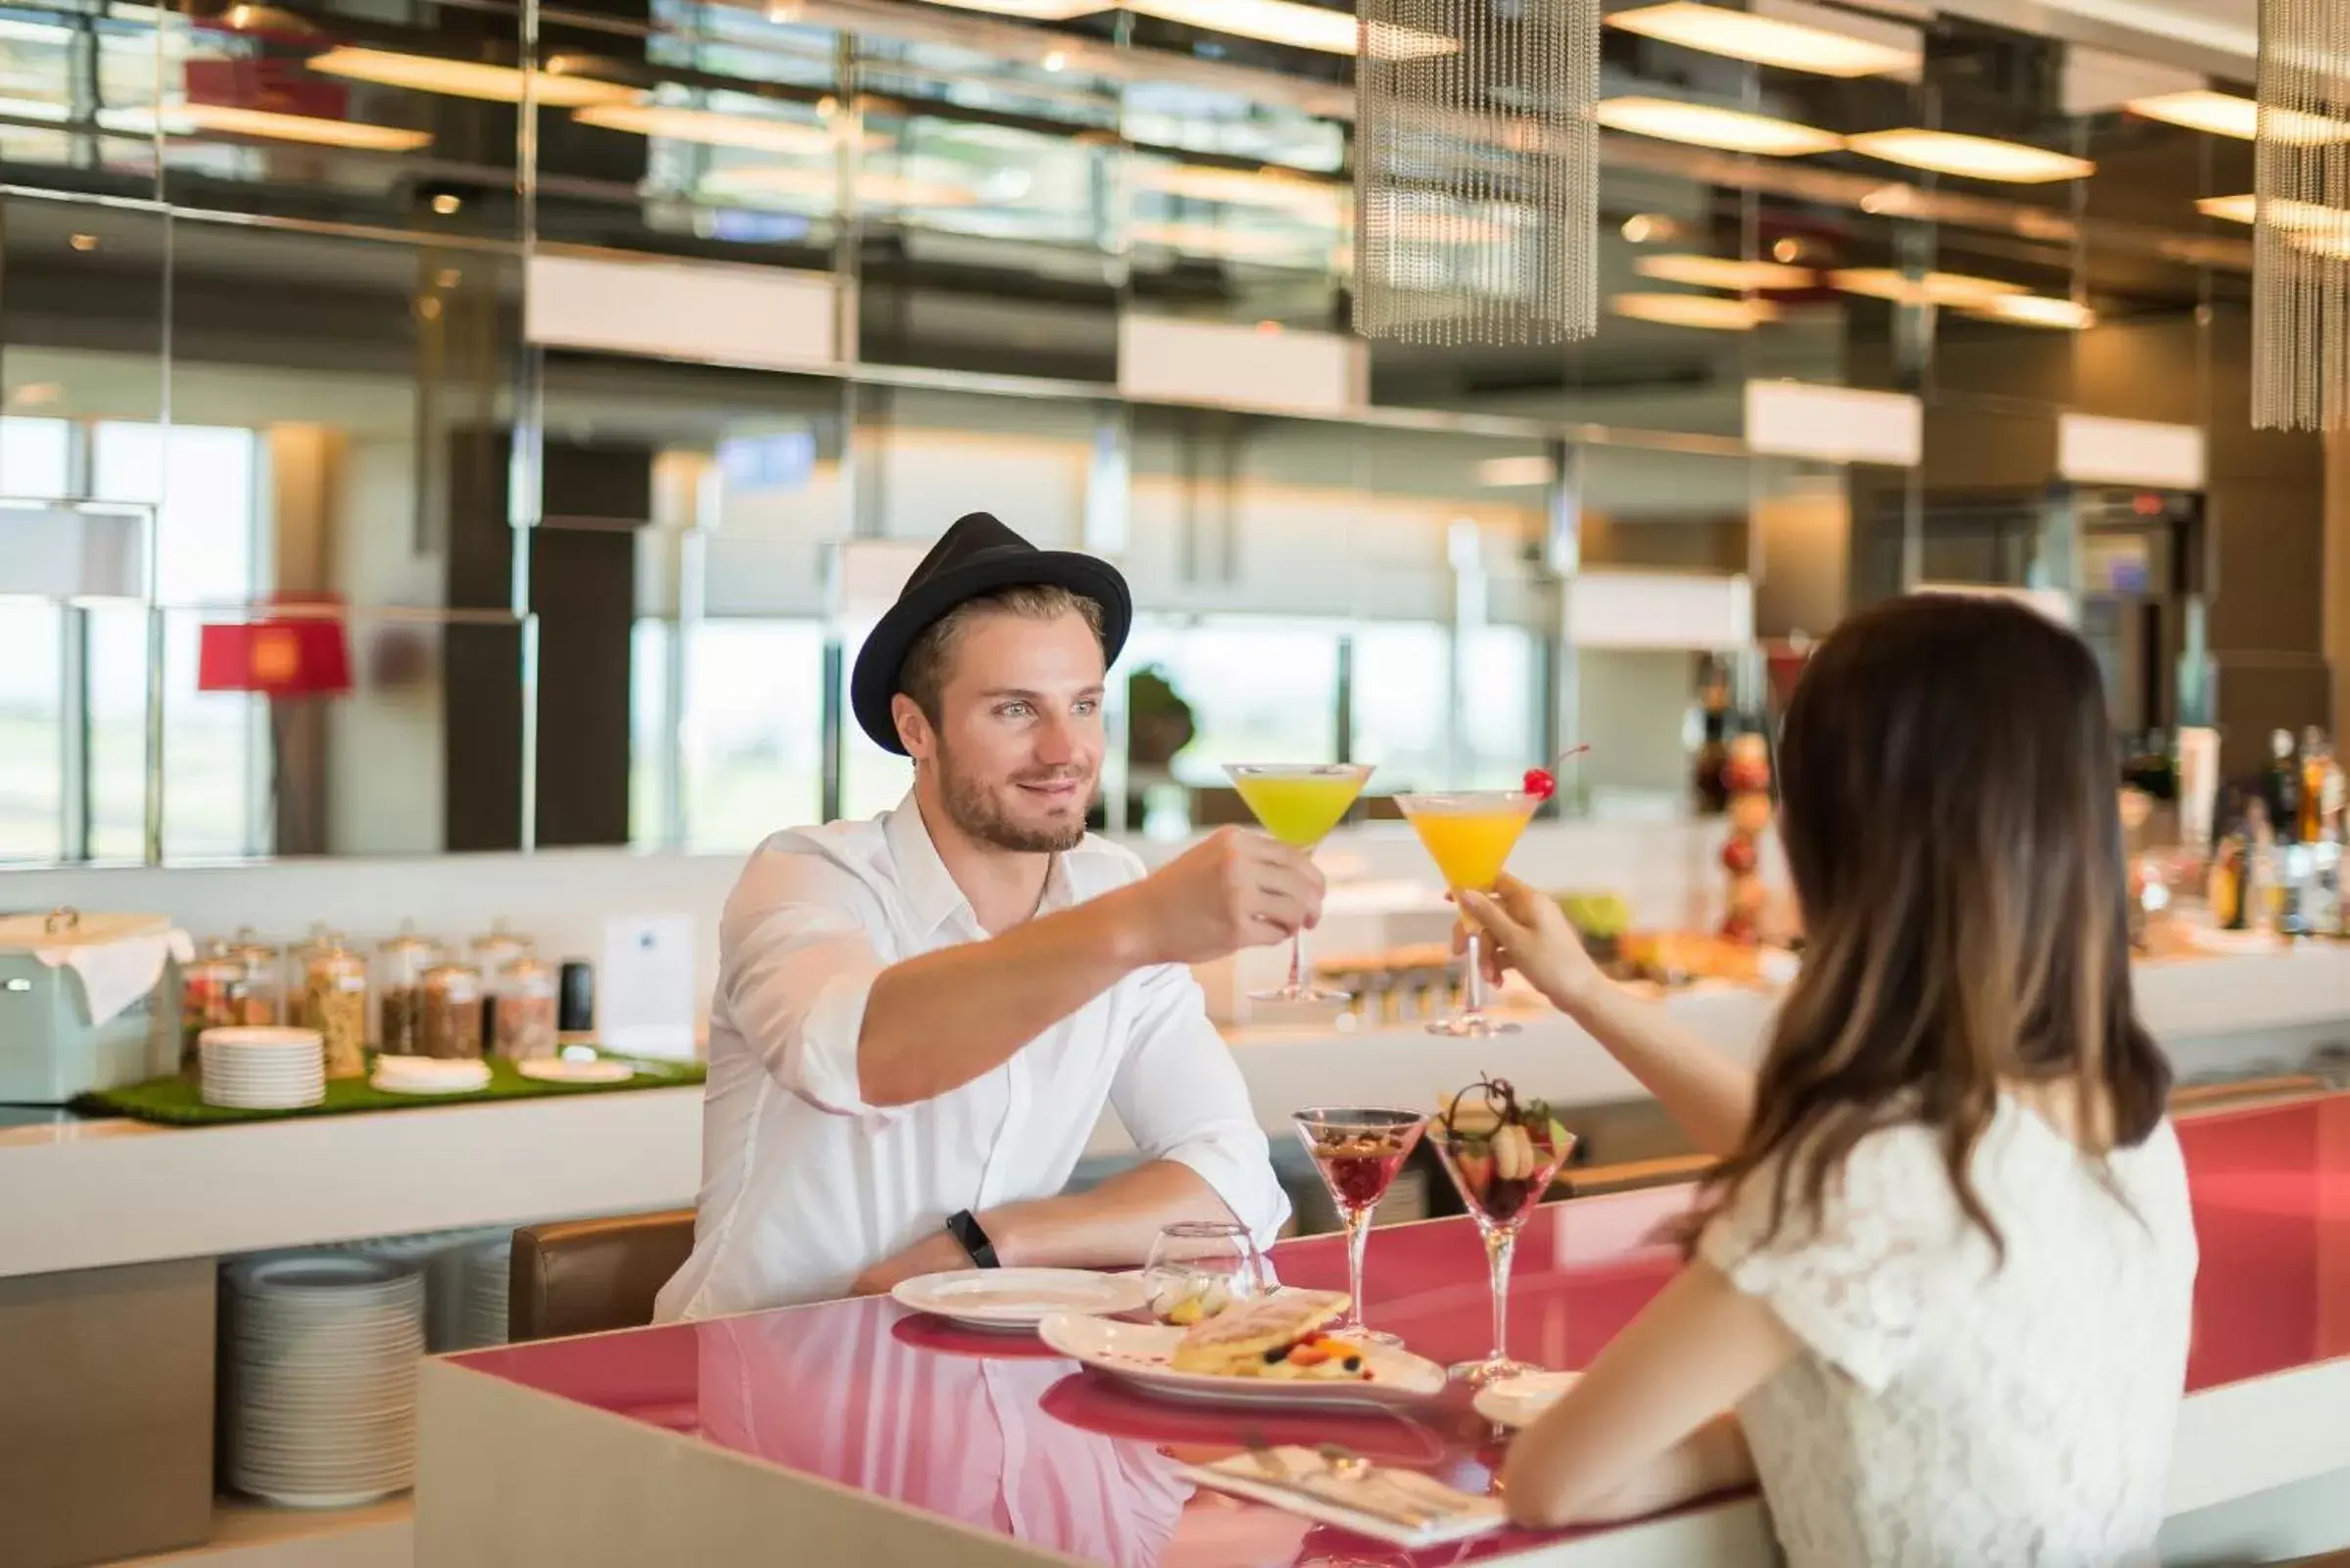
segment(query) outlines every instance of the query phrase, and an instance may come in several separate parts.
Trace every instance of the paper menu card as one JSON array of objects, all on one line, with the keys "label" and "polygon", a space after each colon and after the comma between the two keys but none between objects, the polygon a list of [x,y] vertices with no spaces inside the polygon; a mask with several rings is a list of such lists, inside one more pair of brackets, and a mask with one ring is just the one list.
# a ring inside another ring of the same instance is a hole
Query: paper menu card
[{"label": "paper menu card", "polygon": [[608,1051],[636,1056],[689,1060],[695,1056],[695,922],[691,915],[616,917],[605,922],[603,958],[598,985],[597,1041]]},{"label": "paper menu card", "polygon": [[1193,1482],[1400,1546],[1418,1547],[1457,1543],[1495,1533],[1507,1527],[1508,1519],[1499,1498],[1469,1495],[1414,1470],[1374,1465],[1350,1472],[1314,1449],[1291,1446],[1251,1450],[1210,1464],[1183,1467],[1181,1474]]}]

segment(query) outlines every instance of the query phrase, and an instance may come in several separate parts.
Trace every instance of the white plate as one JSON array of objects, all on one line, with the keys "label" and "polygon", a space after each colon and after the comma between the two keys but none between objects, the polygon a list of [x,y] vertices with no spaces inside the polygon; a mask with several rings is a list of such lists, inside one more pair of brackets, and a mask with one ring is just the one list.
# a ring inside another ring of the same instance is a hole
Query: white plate
[{"label": "white plate", "polygon": [[1517,1430],[1531,1424],[1578,1379],[1579,1372],[1541,1371],[1528,1373],[1493,1383],[1479,1390],[1472,1402],[1473,1408],[1490,1421]]},{"label": "white plate", "polygon": [[482,1069],[477,1076],[425,1078],[393,1075],[389,1076],[379,1071],[369,1080],[371,1087],[383,1092],[416,1095],[441,1095],[470,1092],[489,1086],[490,1078],[487,1069]]},{"label": "white plate", "polygon": [[1373,1378],[1367,1381],[1279,1381],[1175,1371],[1169,1361],[1184,1330],[1172,1326],[1134,1323],[1058,1312],[1041,1320],[1037,1334],[1048,1347],[1152,1397],[1205,1403],[1334,1408],[1390,1407],[1415,1404],[1442,1393],[1447,1379],[1443,1366],[1402,1350],[1373,1344],[1363,1347]]},{"label": "white plate", "polygon": [[1002,1331],[1031,1330],[1052,1313],[1107,1315],[1135,1310],[1147,1305],[1151,1295],[1139,1276],[1058,1268],[966,1269],[927,1275],[899,1282],[890,1292],[897,1304],[974,1328]]},{"label": "white plate", "polygon": [[609,1083],[625,1081],[637,1075],[635,1069],[627,1064],[606,1059],[579,1060],[553,1058],[526,1060],[515,1064],[518,1072],[527,1078],[559,1083]]}]

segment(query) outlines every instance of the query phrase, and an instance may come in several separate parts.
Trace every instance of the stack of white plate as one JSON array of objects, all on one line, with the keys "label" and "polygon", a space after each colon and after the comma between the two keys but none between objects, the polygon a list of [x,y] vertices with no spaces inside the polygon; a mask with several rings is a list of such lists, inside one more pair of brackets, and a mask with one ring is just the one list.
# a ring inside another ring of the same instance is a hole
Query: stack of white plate
[{"label": "stack of white plate", "polygon": [[323,1099],[325,1083],[321,1035],[314,1029],[266,1026],[238,1026],[205,1029],[199,1036],[202,1100],[209,1105],[246,1109],[289,1109],[318,1104]]},{"label": "stack of white plate", "polygon": [[386,1260],[348,1254],[319,1253],[249,1260],[229,1267],[223,1353],[225,1473],[231,1488],[283,1505],[352,1507],[410,1487],[414,1472],[416,1373],[423,1347],[424,1279],[418,1271]]},{"label": "stack of white plate", "polygon": [[492,1077],[487,1064],[478,1060],[389,1055],[378,1057],[370,1082],[373,1087],[386,1092],[425,1095],[464,1093],[487,1087]]},{"label": "stack of white plate", "polygon": [[511,1245],[510,1238],[502,1238],[470,1248],[462,1255],[465,1284],[459,1343],[468,1349],[507,1344]]}]

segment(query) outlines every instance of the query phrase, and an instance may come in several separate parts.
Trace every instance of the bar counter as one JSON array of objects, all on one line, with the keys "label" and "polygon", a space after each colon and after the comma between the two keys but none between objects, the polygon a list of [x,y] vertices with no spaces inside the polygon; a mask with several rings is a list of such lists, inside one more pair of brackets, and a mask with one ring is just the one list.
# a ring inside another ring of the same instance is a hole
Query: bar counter
[{"label": "bar counter", "polygon": [[[1757,1497],[1726,1495],[1625,1526],[1544,1533],[1512,1531],[1474,1544],[1408,1553],[1268,1507],[1193,1489],[1175,1468],[1254,1442],[1337,1442],[1380,1462],[1415,1466],[1474,1492],[1486,1486],[1502,1451],[1459,1386],[1413,1413],[1286,1415],[1158,1402],[1114,1386],[1028,1339],[977,1335],[867,1299],[477,1353],[428,1363],[423,1378],[417,1557],[438,1567],[695,1563],[1077,1563],[1118,1568],[1326,1563],[1766,1564],[1775,1555]],[[2259,1498],[2350,1466],[2350,1094],[2182,1121],[2202,1254],[2193,1341],[2169,1499],[2173,1517]],[[1553,1367],[1583,1366],[1669,1277],[1677,1259],[1651,1237],[1692,1195],[1682,1186],[1545,1206],[1517,1248],[1511,1339],[1515,1354]],[[1483,1353],[1488,1321],[1483,1248],[1465,1219],[1375,1230],[1366,1282],[1369,1319],[1440,1362]],[[1285,1282],[1343,1289],[1345,1261],[1336,1237],[1283,1244],[1273,1258]]]}]

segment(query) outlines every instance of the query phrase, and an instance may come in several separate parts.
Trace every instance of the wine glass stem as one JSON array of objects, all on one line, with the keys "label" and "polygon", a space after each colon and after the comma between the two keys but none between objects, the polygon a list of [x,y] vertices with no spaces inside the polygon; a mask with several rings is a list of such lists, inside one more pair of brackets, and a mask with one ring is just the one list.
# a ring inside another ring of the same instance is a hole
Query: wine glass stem
[{"label": "wine glass stem", "polygon": [[1293,996],[1302,996],[1306,989],[1306,968],[1304,927],[1300,927],[1293,934],[1288,986],[1289,993]]},{"label": "wine glass stem", "polygon": [[1464,950],[1465,970],[1463,984],[1463,1016],[1471,1019],[1482,1018],[1487,1005],[1487,986],[1482,957],[1483,931],[1471,921],[1467,930]]},{"label": "wine glass stem", "polygon": [[1508,1360],[1507,1337],[1508,1302],[1516,1231],[1512,1228],[1489,1230],[1484,1238],[1488,1254],[1492,1307],[1492,1360],[1499,1361]]},{"label": "wine glass stem", "polygon": [[1346,1327],[1364,1328],[1364,1277],[1367,1239],[1374,1208],[1365,1207],[1346,1212],[1343,1216],[1347,1237],[1350,1289],[1350,1303],[1346,1315]]}]

